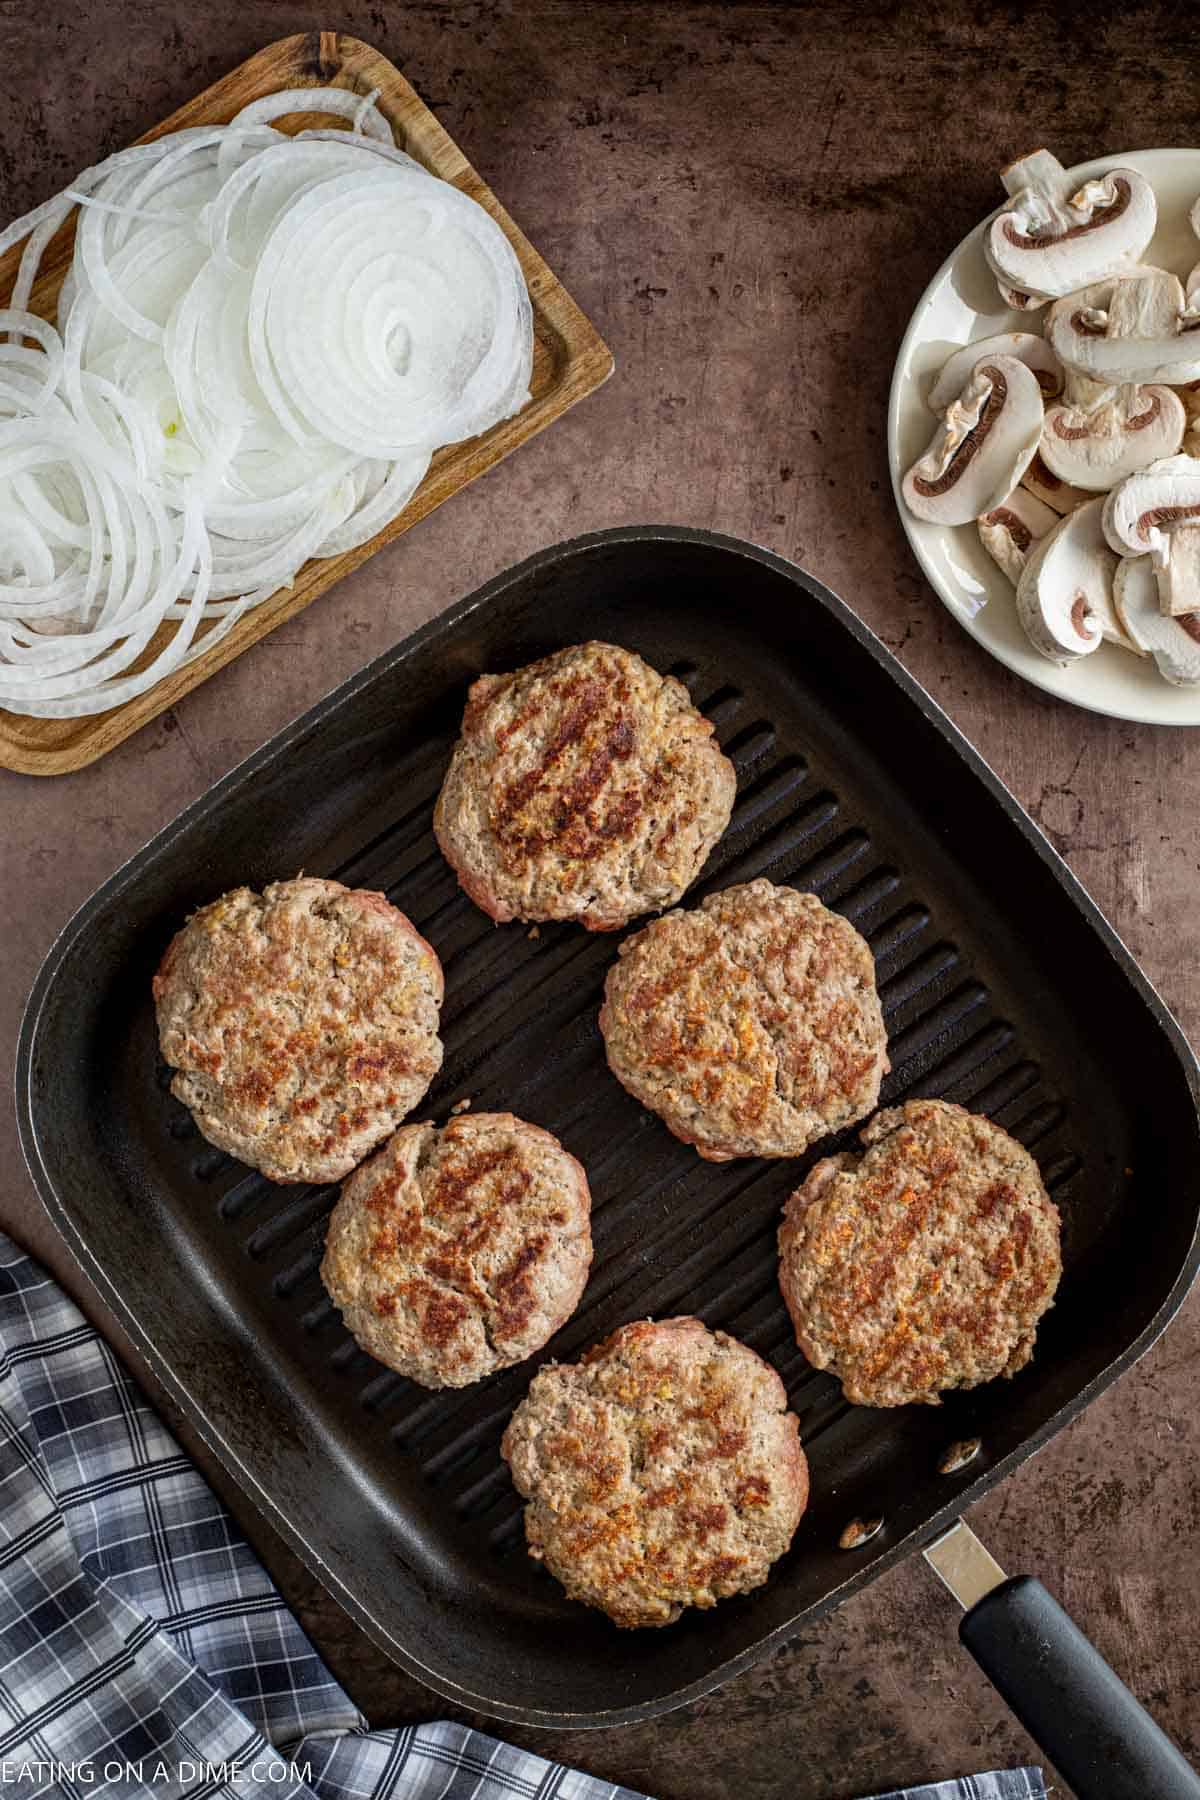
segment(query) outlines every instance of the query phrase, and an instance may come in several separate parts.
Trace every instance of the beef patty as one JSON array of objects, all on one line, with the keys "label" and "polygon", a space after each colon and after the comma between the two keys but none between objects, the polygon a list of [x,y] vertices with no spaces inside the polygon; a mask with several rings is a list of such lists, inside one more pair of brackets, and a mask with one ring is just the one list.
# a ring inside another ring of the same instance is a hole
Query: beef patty
[{"label": "beef patty", "polygon": [[583,1167],[549,1132],[507,1114],[479,1114],[456,1116],[443,1129],[425,1121],[404,1126],[347,1181],[329,1222],[321,1278],[359,1345],[378,1360],[429,1388],[462,1387],[539,1350],[573,1313],[585,1286],[592,1255],[589,1188]]},{"label": "beef patty", "polygon": [[1060,1219],[1029,1153],[996,1125],[953,1104],[929,1098],[881,1112],[861,1134],[866,1153],[837,1155],[818,1163],[786,1204],[779,1237],[781,1287],[802,1349],[811,1363],[840,1377],[848,1400],[861,1405],[894,1406],[912,1402],[936,1403],[941,1390],[970,1387],[1021,1370],[1032,1355],[1038,1321],[1052,1302],[1061,1274]]},{"label": "beef patty", "polygon": [[162,1056],[176,1070],[171,1092],[190,1109],[204,1137],[277,1182],[324,1182],[340,1179],[406,1116],[423,1096],[442,1063],[438,1026],[444,979],[437,955],[401,912],[378,893],[349,889],[334,881],[304,877],[272,884],[261,895],[242,887],[195,912],[169,945],[153,983]]},{"label": "beef patty", "polygon": [[711,895],[695,911],[675,910],[626,939],[608,976],[600,1023],[610,1068],[632,1095],[662,1118],[673,1133],[712,1161],[753,1156],[797,1156],[818,1139],[866,1116],[875,1104],[887,1064],[886,1038],[869,947],[851,924],[811,895],[761,879]]},{"label": "beef patty", "polygon": [[735,771],[717,745],[711,724],[694,708],[685,688],[628,651],[599,641],[568,648],[511,674],[481,676],[471,688],[459,738],[435,811],[434,825],[439,844],[468,895],[495,920],[575,920],[594,930],[613,930],[639,914],[673,905],[693,881],[729,822],[736,786]]},{"label": "beef patty", "polygon": [[527,1549],[555,1575],[571,1597],[603,1610],[621,1627],[671,1624],[689,1606],[703,1608],[763,1584],[773,1562],[787,1550],[808,1498],[808,1468],[782,1382],[773,1369],[739,1341],[687,1317],[626,1324],[572,1365],[550,1365],[539,1371],[506,1430],[501,1451],[524,1498]]}]

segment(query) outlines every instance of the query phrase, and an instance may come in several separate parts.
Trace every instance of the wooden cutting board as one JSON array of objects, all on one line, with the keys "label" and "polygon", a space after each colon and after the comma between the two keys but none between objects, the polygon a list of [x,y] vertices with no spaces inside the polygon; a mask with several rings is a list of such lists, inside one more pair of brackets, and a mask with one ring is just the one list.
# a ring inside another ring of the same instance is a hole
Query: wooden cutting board
[{"label": "wooden cutting board", "polygon": [[[532,300],[535,342],[530,401],[521,412],[477,438],[441,449],[406,510],[366,545],[331,558],[309,560],[292,584],[246,615],[219,645],[134,699],[105,714],[62,720],[31,719],[0,709],[0,766],[28,774],[54,775],[76,770],[98,759],[284,621],[296,615],[332,585],[602,384],[613,370],[613,358],[601,337],[397,68],[379,52],[358,39],[331,31],[286,37],[264,49],[143,136],[142,143],[184,127],[226,123],[248,103],[286,87],[338,86],[362,95],[378,89],[377,104],[394,129],[397,143],[424,166],[475,199],[498,221],[517,253]],[[33,293],[32,310],[51,320],[73,247],[73,221],[51,243]],[[0,260],[0,304],[7,304],[21,251],[20,245]],[[310,114],[277,121],[282,130],[345,122]],[[162,645],[156,637],[147,655]]]}]

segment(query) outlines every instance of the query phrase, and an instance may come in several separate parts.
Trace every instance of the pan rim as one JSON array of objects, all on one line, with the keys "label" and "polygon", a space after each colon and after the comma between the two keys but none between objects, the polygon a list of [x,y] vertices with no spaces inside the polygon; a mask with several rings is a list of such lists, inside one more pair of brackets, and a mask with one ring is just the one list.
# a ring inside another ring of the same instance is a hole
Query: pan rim
[{"label": "pan rim", "polygon": [[108,910],[149,861],[246,783],[293,750],[333,712],[412,656],[429,639],[447,632],[547,563],[625,543],[669,542],[720,551],[761,564],[799,587],[843,625],[966,763],[1019,830],[1133,987],[1180,1063],[1196,1113],[1200,1116],[1200,1066],[1177,1021],[1118,935],[1053,846],[942,708],[839,597],[796,564],[761,545],[697,527],[651,523],[603,529],[550,545],[497,575],[413,632],[324,696],[217,781],[127,859],[79,908],[53,941],[35,980],[19,1031],[16,1067],[16,1107],[21,1148],[33,1183],[80,1270],[126,1331],[157,1380],[251,1503],[376,1645],[403,1669],[446,1700],[501,1721],[542,1729],[607,1729],[656,1717],[703,1697],[756,1663],[934,1537],[1050,1439],[1145,1354],[1179,1310],[1200,1268],[1200,1216],[1170,1292],[1133,1341],[1035,1430],[914,1529],[895,1538],[808,1608],[677,1689],[631,1705],[573,1711],[517,1704],[476,1692],[445,1669],[429,1666],[397,1640],[301,1533],[253,1470],[193,1397],[189,1385],[155,1344],[88,1246],[61,1198],[41,1153],[31,1097],[34,1055],[42,1009],[64,958],[95,915]]}]

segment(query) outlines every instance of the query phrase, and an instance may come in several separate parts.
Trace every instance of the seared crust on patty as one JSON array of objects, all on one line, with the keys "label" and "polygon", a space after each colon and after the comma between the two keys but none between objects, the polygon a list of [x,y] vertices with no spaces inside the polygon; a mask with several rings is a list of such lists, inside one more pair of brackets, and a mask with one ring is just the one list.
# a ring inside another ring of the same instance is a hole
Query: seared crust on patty
[{"label": "seared crust on patty", "polygon": [[329,1222],[321,1279],[359,1345],[378,1360],[429,1388],[461,1387],[526,1358],[543,1345],[573,1313],[585,1286],[592,1255],[589,1188],[583,1167],[549,1132],[505,1113],[456,1116],[443,1128],[424,1122],[404,1126],[347,1181]]},{"label": "seared crust on patty", "polygon": [[635,916],[674,904],[696,876],[729,822],[736,789],[736,773],[680,682],[661,675],[634,653],[609,644],[591,642],[564,650],[508,675],[484,675],[471,686],[459,740],[434,812],[434,829],[441,848],[470,898],[495,920],[576,920],[593,930],[614,930]]},{"label": "seared crust on patty", "polygon": [[705,1607],[763,1584],[773,1562],[788,1548],[809,1496],[807,1464],[782,1382],[774,1370],[740,1342],[689,1317],[626,1324],[572,1365],[550,1365],[540,1370],[505,1432],[501,1448],[519,1492],[530,1502],[524,1511],[528,1550],[558,1578],[571,1598],[601,1608],[620,1626],[661,1626],[675,1621],[686,1606]]},{"label": "seared crust on patty", "polygon": [[153,983],[162,1056],[176,1071],[171,1092],[187,1106],[207,1140],[279,1182],[331,1182],[344,1176],[419,1103],[442,1063],[438,1018],[443,992],[442,968],[432,948],[384,895],[312,877],[271,884],[261,895],[242,887],[195,912],[169,945]]},{"label": "seared crust on patty", "polygon": [[1028,1152],[998,1126],[951,1103],[926,1099],[881,1112],[861,1134],[865,1155],[838,1155],[819,1162],[786,1204],[779,1236],[781,1286],[801,1349],[812,1364],[840,1376],[847,1400],[866,1406],[937,1403],[940,1391],[1013,1375],[1031,1360],[1038,1321],[1051,1303],[1061,1275],[1060,1217]]},{"label": "seared crust on patty", "polygon": [[629,1092],[707,1159],[798,1156],[813,1142],[866,1116],[875,1104],[887,1064],[886,1039],[870,948],[850,923],[808,894],[761,879],[711,895],[695,911],[675,910],[625,940],[609,973],[599,1021],[610,1069]]}]

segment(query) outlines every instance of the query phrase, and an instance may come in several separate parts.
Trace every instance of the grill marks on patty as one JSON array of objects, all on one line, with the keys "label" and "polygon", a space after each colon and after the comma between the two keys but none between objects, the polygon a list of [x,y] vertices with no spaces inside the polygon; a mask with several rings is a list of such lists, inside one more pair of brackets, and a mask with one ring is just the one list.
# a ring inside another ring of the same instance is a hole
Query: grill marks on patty
[{"label": "grill marks on patty", "polygon": [[[489,819],[503,859],[510,868],[519,867],[528,857],[553,846],[564,856],[585,859],[600,845],[626,838],[647,804],[661,793],[664,785],[663,771],[656,765],[645,782],[619,783],[616,765],[630,761],[637,742],[636,726],[628,711],[630,697],[629,682],[615,669],[601,671],[610,676],[611,686],[598,676],[573,676],[560,688],[561,718],[538,763],[509,785],[498,784]],[[516,728],[501,729],[496,741],[507,744]]]},{"label": "grill marks on patty", "polygon": [[734,771],[683,687],[619,646],[591,643],[570,648],[508,675],[481,677],[471,689],[459,740],[434,814],[438,841],[468,894],[495,919],[577,919],[591,929],[612,929],[641,912],[673,903],[696,874],[729,820],[736,784]]},{"label": "grill marks on patty", "polygon": [[848,1400],[882,1406],[936,1400],[939,1392],[1015,1373],[1031,1359],[1037,1323],[1052,1300],[1061,1272],[1060,1221],[1031,1156],[999,1127],[948,1103],[926,1099],[881,1113],[862,1134],[866,1153],[834,1156],[817,1165],[786,1205],[780,1233],[781,1285],[801,1347],[811,1362],[841,1377]]},{"label": "grill marks on patty", "polygon": [[550,1134],[506,1114],[478,1114],[454,1119],[441,1131],[430,1123],[405,1127],[346,1183],[330,1223],[321,1277],[355,1337],[369,1354],[430,1387],[460,1386],[533,1353],[574,1310],[591,1264],[590,1199],[583,1169]]}]

